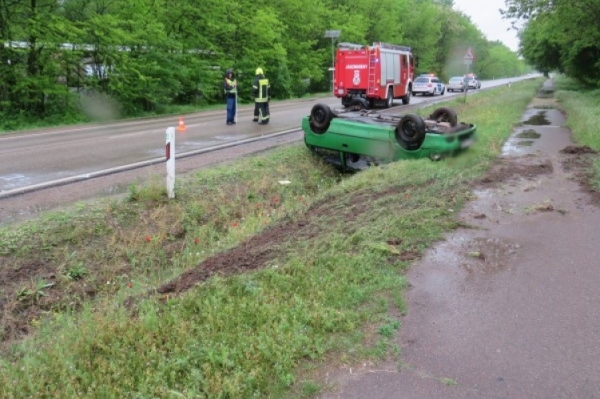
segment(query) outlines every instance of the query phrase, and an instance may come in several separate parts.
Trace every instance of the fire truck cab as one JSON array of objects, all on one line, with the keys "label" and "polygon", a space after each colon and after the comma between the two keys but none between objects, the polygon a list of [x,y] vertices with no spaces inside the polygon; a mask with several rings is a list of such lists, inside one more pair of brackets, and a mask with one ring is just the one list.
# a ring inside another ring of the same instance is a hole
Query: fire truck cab
[{"label": "fire truck cab", "polygon": [[342,106],[349,107],[356,98],[365,99],[370,107],[382,106],[388,108],[392,106],[394,99],[402,99],[402,104],[408,104],[410,100],[416,62],[410,47],[389,44],[377,42],[370,46],[348,43],[338,43],[334,73],[334,95],[342,100]]}]

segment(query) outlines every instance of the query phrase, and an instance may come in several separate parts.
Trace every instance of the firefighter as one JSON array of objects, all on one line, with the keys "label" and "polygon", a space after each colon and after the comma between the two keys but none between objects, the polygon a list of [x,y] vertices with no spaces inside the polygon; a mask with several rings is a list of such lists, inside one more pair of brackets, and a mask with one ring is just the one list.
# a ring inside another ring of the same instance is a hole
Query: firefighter
[{"label": "firefighter", "polygon": [[254,121],[260,124],[268,124],[270,117],[269,107],[270,93],[269,94],[270,87],[268,79],[264,75],[262,68],[256,68],[255,75],[253,82],[253,92],[255,100]]},{"label": "firefighter", "polygon": [[235,119],[236,115],[237,101],[237,82],[231,69],[227,69],[224,80],[224,86],[226,101],[226,107],[227,111],[226,124],[228,125],[232,125],[236,123]]}]

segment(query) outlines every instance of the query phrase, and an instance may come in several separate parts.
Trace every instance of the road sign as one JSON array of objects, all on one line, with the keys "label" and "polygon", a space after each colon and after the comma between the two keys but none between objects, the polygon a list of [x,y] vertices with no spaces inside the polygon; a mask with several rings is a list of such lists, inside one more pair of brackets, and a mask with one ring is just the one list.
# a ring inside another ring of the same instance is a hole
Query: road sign
[{"label": "road sign", "polygon": [[468,48],[466,53],[464,57],[465,61],[470,60],[471,62],[474,58],[474,56],[471,48]]}]

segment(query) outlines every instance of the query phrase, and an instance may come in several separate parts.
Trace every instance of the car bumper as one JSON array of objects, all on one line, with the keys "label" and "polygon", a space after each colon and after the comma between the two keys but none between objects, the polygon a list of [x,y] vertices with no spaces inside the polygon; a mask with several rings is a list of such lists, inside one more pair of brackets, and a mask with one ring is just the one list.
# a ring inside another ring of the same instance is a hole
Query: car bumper
[{"label": "car bumper", "polygon": [[412,92],[416,94],[433,94],[435,93],[435,89],[427,88],[413,88]]}]

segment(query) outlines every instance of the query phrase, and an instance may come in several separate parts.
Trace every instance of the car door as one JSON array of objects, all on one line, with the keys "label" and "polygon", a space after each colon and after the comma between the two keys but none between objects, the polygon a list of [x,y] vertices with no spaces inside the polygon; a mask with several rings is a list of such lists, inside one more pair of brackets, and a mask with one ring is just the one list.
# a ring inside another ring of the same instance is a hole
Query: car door
[{"label": "car door", "polygon": [[434,94],[434,96],[436,92],[439,94],[441,94],[442,90],[441,83],[439,79],[435,78],[431,81],[433,81],[435,87]]}]

